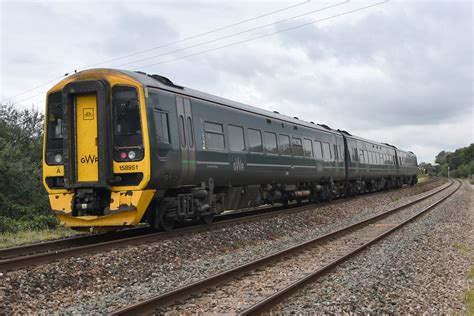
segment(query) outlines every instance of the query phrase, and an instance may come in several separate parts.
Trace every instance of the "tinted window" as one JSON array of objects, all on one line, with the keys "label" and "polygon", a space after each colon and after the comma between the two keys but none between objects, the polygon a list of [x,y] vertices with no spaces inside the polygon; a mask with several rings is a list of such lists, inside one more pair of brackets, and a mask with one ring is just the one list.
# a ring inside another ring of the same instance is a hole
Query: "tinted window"
[{"label": "tinted window", "polygon": [[312,144],[311,140],[307,139],[303,139],[303,143],[304,153],[306,157],[313,157],[313,151]]},{"label": "tinted window", "polygon": [[154,115],[154,122],[157,140],[159,142],[165,143],[169,143],[170,141],[169,136],[168,115],[166,112],[158,111],[155,110],[153,113]]},{"label": "tinted window", "polygon": [[280,146],[280,153],[283,155],[291,155],[290,140],[290,139],[288,135],[280,135],[280,140],[279,144]]},{"label": "tinted window", "polygon": [[363,163],[365,163],[365,159],[364,150],[360,150],[360,157],[359,161]]},{"label": "tinted window", "polygon": [[332,159],[330,151],[330,147],[329,143],[324,142],[323,144],[322,142],[323,153],[323,157],[325,161],[331,161]]},{"label": "tinted window", "polygon": [[114,125],[114,142],[116,147],[123,147],[142,146],[142,138],[139,103],[137,91],[136,88],[124,86],[114,86],[112,90],[112,97]]},{"label": "tinted window", "polygon": [[339,159],[338,151],[337,149],[337,145],[335,144],[333,145],[334,151],[334,156],[336,161],[340,160]]},{"label": "tinted window", "polygon": [[248,134],[249,148],[250,152],[262,152],[263,150],[262,138],[260,130],[250,129],[248,129]]},{"label": "tinted window", "polygon": [[318,141],[314,141],[314,148],[315,158],[320,159],[324,158],[323,157],[322,154],[322,150],[321,143]]},{"label": "tinted window", "polygon": [[278,154],[277,142],[276,135],[275,133],[267,132],[265,132],[265,149],[267,153],[276,154]]},{"label": "tinted window", "polygon": [[292,138],[293,152],[294,155],[297,156],[303,156],[303,151],[302,142],[300,138]]},{"label": "tinted window", "polygon": [[216,150],[224,150],[225,148],[224,136],[223,132],[223,128],[221,124],[213,123],[209,122],[205,122],[205,141],[206,147],[207,149]]},{"label": "tinted window", "polygon": [[228,127],[229,135],[229,147],[231,151],[245,151],[244,132],[242,127],[229,125]]},{"label": "tinted window", "polygon": [[353,150],[352,157],[353,161],[358,161],[358,152],[357,148],[353,148]]},{"label": "tinted window", "polygon": [[62,122],[62,96],[61,92],[56,92],[48,96],[47,122],[47,149],[62,149],[63,145]]}]

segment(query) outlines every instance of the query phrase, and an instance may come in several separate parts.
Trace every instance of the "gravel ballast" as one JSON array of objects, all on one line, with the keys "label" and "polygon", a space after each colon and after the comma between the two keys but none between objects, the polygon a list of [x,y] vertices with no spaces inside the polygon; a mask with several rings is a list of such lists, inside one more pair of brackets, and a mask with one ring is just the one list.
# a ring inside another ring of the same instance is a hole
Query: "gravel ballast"
[{"label": "gravel ballast", "polygon": [[153,294],[160,293],[248,261],[304,240],[310,236],[328,231],[409,201],[421,193],[440,184],[433,183],[408,189],[378,194],[294,214],[279,215],[267,220],[232,226],[213,231],[196,233],[144,245],[129,247],[92,255],[65,259],[49,264],[8,273],[0,277],[2,284],[4,311],[26,313],[51,312],[105,313],[147,297]]},{"label": "gravel ballast", "polygon": [[281,303],[279,312],[287,313],[296,311],[304,313],[354,313],[359,314],[376,313],[408,313],[447,314],[466,313],[464,298],[467,284],[469,270],[473,264],[474,231],[473,186],[465,183],[460,191],[426,215],[398,231],[380,243],[375,245],[339,267],[329,274],[306,287]]}]

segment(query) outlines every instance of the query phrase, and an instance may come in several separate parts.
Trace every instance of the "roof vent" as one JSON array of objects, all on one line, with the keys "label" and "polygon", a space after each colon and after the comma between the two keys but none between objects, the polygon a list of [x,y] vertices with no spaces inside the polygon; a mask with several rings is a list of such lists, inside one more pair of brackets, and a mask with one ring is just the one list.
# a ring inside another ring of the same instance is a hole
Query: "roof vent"
[{"label": "roof vent", "polygon": [[273,111],[273,113],[280,114],[278,111]]},{"label": "roof vent", "polygon": [[332,130],[331,129],[328,125],[322,124],[316,124],[328,130]]},{"label": "roof vent", "polygon": [[175,85],[171,80],[166,77],[160,75],[154,74],[153,75],[149,75],[149,76],[158,81],[162,83],[163,84],[175,87],[176,88],[183,89],[183,87],[181,86]]},{"label": "roof vent", "polygon": [[312,121],[310,121],[311,124],[316,124]]},{"label": "roof vent", "polygon": [[299,118],[295,116],[295,117],[292,118],[299,120]]},{"label": "roof vent", "polygon": [[396,148],[396,146],[386,143],[382,143],[384,144],[391,147]]},{"label": "roof vent", "polygon": [[342,130],[338,129],[338,131],[349,136],[352,136],[350,133],[344,130]]}]

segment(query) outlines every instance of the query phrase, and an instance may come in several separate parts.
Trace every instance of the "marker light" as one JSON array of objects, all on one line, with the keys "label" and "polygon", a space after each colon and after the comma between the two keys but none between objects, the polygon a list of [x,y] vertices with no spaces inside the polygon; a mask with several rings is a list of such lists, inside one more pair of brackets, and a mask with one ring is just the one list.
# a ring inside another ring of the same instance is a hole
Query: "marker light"
[{"label": "marker light", "polygon": [[131,160],[135,159],[136,155],[135,151],[129,151],[128,156],[129,159]]},{"label": "marker light", "polygon": [[62,161],[62,156],[59,154],[58,154],[54,156],[54,159],[56,163],[61,163]]},{"label": "marker light", "polygon": [[127,153],[125,152],[121,152],[120,156],[121,158],[122,159],[126,159],[127,157]]}]

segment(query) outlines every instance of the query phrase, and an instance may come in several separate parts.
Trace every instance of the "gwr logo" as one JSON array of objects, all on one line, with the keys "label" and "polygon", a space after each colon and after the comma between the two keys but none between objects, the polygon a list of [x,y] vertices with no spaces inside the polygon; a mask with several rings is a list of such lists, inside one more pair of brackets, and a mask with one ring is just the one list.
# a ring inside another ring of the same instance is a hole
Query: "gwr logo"
[{"label": "gwr logo", "polygon": [[83,120],[93,120],[94,118],[94,108],[84,108],[83,111]]},{"label": "gwr logo", "polygon": [[89,164],[93,164],[98,162],[98,157],[97,157],[94,155],[86,155],[80,159],[80,162],[84,164],[84,163]]}]

